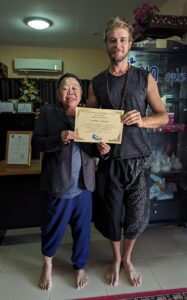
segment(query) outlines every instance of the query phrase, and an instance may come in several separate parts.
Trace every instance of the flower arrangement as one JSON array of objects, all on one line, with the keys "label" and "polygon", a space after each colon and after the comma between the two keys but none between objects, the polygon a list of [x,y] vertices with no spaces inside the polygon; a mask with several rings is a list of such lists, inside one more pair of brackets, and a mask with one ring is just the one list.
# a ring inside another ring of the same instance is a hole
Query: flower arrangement
[{"label": "flower arrangement", "polygon": [[141,6],[143,7],[138,7],[133,10],[133,15],[134,13],[136,23],[133,24],[134,32],[134,39],[135,41],[141,38],[146,30],[146,28],[150,19],[151,18],[156,15],[160,11],[156,5],[154,5],[150,6],[149,4],[145,3]]},{"label": "flower arrangement", "polygon": [[39,104],[42,102],[39,96],[39,94],[38,81],[35,79],[31,79],[25,78],[20,80],[19,94],[19,100],[23,102],[32,102],[34,105]]}]

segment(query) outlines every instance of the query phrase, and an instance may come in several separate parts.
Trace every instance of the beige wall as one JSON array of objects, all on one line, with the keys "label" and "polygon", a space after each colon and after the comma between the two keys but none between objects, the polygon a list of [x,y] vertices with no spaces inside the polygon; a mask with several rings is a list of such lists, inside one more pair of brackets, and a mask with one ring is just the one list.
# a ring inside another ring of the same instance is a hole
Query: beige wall
[{"label": "beige wall", "polygon": [[[34,58],[41,59],[39,58],[48,59],[58,59],[62,60],[64,68],[63,69],[63,73],[67,72],[71,72],[77,74],[80,78],[85,79],[91,79],[95,75],[107,67],[108,63],[108,59],[104,49],[74,49],[52,48],[47,48],[25,47],[0,46],[0,62],[1,62],[8,66],[8,77],[10,78],[23,77],[24,75],[28,78],[28,74],[19,74],[15,73],[12,66],[13,58]],[[44,72],[44,74],[35,76],[30,74],[29,77],[41,77],[43,78],[48,77],[52,78],[56,78],[60,75],[53,75],[47,76]]]},{"label": "beige wall", "polygon": [[[14,58],[39,58],[54,59],[58,59],[62,60],[64,67],[63,72],[71,72],[77,74],[80,78],[85,79],[91,79],[94,75],[98,73],[107,67],[108,63],[108,59],[105,53],[104,49],[74,49],[52,48],[46,48],[38,47],[40,48],[27,47],[1,46],[0,47],[0,61],[8,66],[8,77],[13,78],[19,77],[23,77],[23,74],[18,74],[14,72],[12,66],[12,62]],[[167,0],[160,8],[160,14],[183,15],[187,15],[187,0]],[[58,77],[57,75],[49,76],[45,74],[35,76],[30,74],[29,77],[48,77],[53,78]],[[28,74],[24,74],[24,75],[28,77]]]},{"label": "beige wall", "polygon": [[160,7],[159,6],[160,12],[160,14],[164,14],[177,15],[183,15],[187,16],[187,0],[167,0],[165,4]]}]

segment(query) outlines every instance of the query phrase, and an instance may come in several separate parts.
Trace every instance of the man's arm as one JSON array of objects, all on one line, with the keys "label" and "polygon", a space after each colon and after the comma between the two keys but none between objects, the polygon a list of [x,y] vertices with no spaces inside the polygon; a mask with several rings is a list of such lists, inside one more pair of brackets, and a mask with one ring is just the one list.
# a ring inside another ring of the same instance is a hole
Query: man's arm
[{"label": "man's arm", "polygon": [[147,101],[149,105],[153,112],[154,113],[150,115],[143,118],[142,117],[144,125],[143,127],[148,128],[159,128],[159,127],[168,123],[168,115],[165,108],[164,104],[159,94],[158,88],[155,79],[151,76],[153,75],[149,74],[148,81],[147,97]]},{"label": "man's arm", "polygon": [[138,110],[133,110],[129,111],[123,115],[122,120],[122,122],[128,126],[131,125],[135,125],[139,127],[146,128],[158,128],[168,123],[168,115],[165,109],[165,107],[161,98],[159,94],[158,88],[156,82],[152,76],[153,75],[149,74],[148,79],[147,97],[147,101],[153,112],[152,114],[144,117],[143,118]]},{"label": "man's arm", "polygon": [[88,94],[88,100],[86,106],[91,108],[95,108],[99,107],[99,104],[97,99],[94,93],[93,88],[91,82],[89,87]]}]

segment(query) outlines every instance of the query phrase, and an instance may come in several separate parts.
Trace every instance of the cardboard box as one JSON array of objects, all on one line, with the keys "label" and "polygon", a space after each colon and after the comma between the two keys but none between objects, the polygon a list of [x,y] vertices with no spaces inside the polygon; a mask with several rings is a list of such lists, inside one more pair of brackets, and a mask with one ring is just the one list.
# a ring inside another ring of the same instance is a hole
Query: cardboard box
[{"label": "cardboard box", "polygon": [[8,78],[8,67],[4,64],[0,62],[0,78]]},{"label": "cardboard box", "polygon": [[165,39],[156,39],[156,48],[167,48],[167,40]]}]

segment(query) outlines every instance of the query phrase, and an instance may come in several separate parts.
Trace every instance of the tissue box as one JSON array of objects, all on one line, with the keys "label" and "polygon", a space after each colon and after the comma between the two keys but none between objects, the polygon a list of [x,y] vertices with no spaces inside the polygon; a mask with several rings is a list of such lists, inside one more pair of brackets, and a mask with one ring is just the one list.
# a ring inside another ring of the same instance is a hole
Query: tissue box
[{"label": "tissue box", "polygon": [[0,64],[0,78],[8,78],[8,68],[5,64],[1,63]]}]

